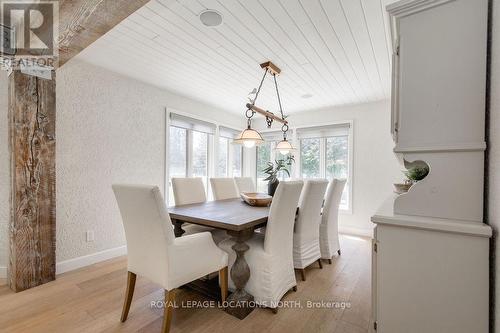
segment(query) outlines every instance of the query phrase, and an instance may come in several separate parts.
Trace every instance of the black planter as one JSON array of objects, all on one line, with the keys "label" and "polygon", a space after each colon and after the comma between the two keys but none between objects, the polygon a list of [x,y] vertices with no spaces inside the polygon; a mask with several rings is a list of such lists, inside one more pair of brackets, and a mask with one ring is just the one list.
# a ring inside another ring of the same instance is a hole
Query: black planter
[{"label": "black planter", "polygon": [[276,180],[272,182],[268,182],[268,195],[273,196],[275,196],[274,195],[279,183],[279,180],[276,179]]}]

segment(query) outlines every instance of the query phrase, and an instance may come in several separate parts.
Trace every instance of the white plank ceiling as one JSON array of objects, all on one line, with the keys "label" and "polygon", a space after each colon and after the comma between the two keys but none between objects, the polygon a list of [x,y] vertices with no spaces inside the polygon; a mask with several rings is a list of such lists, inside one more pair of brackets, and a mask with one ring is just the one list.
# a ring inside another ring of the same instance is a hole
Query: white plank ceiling
[{"label": "white plank ceiling", "polygon": [[[77,58],[232,112],[243,114],[248,93],[259,84],[262,74],[259,63],[270,60],[282,68],[282,74],[277,78],[285,113],[386,99],[390,93],[390,37],[385,5],[392,0],[152,0],[82,52]],[[264,83],[262,92],[256,105],[277,113],[277,102],[272,80],[270,76]],[[223,25],[211,28],[204,26],[199,19],[199,13],[206,9],[215,9],[223,15]]]}]

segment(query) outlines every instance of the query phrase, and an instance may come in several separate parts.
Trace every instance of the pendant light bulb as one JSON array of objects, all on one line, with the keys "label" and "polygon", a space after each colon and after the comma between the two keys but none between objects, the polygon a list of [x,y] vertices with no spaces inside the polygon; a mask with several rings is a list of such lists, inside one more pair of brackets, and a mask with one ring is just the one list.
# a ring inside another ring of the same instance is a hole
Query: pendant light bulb
[{"label": "pendant light bulb", "polygon": [[253,148],[255,145],[255,141],[250,141],[250,140],[248,141],[244,141],[243,143],[244,147],[249,148]]},{"label": "pendant light bulb", "polygon": [[280,154],[285,155],[289,154],[290,151],[288,150],[280,150],[280,152],[279,150]]}]

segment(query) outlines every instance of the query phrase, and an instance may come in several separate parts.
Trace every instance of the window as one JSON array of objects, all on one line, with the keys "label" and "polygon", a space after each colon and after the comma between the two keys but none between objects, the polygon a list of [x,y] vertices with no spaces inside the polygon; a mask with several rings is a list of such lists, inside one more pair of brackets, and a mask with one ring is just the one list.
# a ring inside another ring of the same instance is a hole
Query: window
[{"label": "window", "polygon": [[191,173],[188,177],[201,177],[206,187],[208,179],[208,146],[209,134],[196,131],[191,131],[192,139],[192,169]]},{"label": "window", "polygon": [[219,126],[218,160],[216,174],[220,177],[237,177],[241,176],[242,172],[242,157],[243,151],[241,145],[232,144],[232,140],[239,134],[239,131],[222,126]]},{"label": "window", "polygon": [[319,178],[321,174],[320,169],[320,139],[316,138],[308,138],[300,140],[300,152],[301,174],[302,178]]},{"label": "window", "polygon": [[232,176],[235,177],[241,177],[242,175],[242,165],[243,157],[242,159],[243,153],[242,146],[240,145],[232,145],[233,156],[232,163]]},{"label": "window", "polygon": [[[170,112],[169,143],[169,177],[202,177],[205,187],[208,194],[208,183],[210,159],[210,148],[215,132],[215,125],[195,119]],[[169,185],[169,198],[168,196],[169,205],[173,205],[174,201],[172,187]]]},{"label": "window", "polygon": [[340,208],[343,210],[351,210],[350,198],[351,188],[350,159],[350,144],[349,140],[350,128],[350,124],[338,124],[338,125],[303,128],[297,129],[297,136],[299,140],[300,174],[302,178],[327,178],[330,182],[333,178],[342,179],[348,179],[341,199]]},{"label": "window", "polygon": [[171,126],[170,128],[169,149],[170,177],[185,177],[187,172],[187,155],[186,157],[187,149],[186,151],[187,143],[187,130],[181,128]]},{"label": "window", "polygon": [[341,179],[348,179],[341,198],[340,207],[343,209],[349,209],[349,177],[348,162],[349,164],[348,154],[349,150],[348,139],[348,135],[338,136],[326,138],[326,178],[330,180],[334,178]]},{"label": "window", "polygon": [[[239,131],[221,126],[219,128],[219,135],[216,134],[216,125],[211,123],[174,113],[170,113],[168,170],[169,178],[176,177],[201,177],[205,185],[205,189],[208,198],[211,198],[211,192],[209,189],[209,177],[236,177],[242,175],[243,155],[243,151],[241,145],[234,145],[230,142],[239,134]],[[168,194],[168,204],[173,206],[174,202],[172,187],[169,185]]]},{"label": "window", "polygon": [[229,143],[229,139],[221,137],[219,137],[218,155],[217,172],[218,176],[222,177],[226,177],[228,174],[228,159]]}]

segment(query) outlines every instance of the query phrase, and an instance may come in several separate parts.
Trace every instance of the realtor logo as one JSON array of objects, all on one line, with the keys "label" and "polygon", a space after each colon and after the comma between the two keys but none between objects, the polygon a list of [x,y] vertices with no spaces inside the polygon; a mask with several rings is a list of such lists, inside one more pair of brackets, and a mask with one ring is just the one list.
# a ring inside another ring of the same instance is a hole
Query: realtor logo
[{"label": "realtor logo", "polygon": [[2,55],[13,55],[24,58],[43,57],[56,57],[58,49],[55,44],[58,36],[58,1],[1,1],[1,26],[0,24],[1,47],[0,51]]}]

